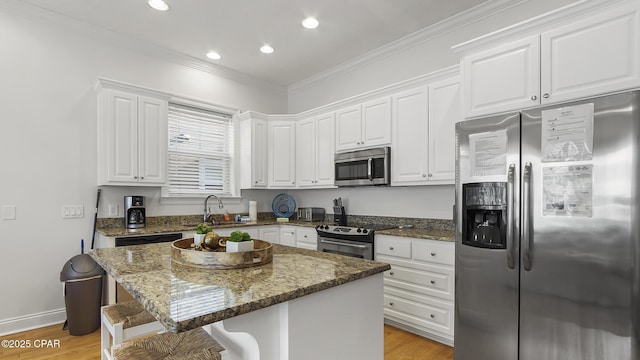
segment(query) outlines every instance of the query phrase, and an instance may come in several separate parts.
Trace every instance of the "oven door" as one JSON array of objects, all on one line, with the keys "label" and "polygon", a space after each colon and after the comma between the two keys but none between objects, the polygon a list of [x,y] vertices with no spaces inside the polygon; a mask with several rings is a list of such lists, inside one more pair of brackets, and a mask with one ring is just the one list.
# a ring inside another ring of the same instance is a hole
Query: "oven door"
[{"label": "oven door", "polygon": [[318,251],[365,259],[373,260],[373,249],[372,244],[361,242],[339,239],[335,239],[324,237],[318,237]]}]

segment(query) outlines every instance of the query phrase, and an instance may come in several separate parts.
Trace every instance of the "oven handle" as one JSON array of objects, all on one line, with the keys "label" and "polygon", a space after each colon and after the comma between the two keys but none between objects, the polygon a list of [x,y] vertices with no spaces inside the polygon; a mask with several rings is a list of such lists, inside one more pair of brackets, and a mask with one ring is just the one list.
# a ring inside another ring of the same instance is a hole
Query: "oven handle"
[{"label": "oven handle", "polygon": [[322,243],[334,245],[345,246],[363,249],[365,249],[368,247],[365,245],[358,245],[346,243],[337,242],[333,241],[326,240],[324,239],[320,239],[321,244]]}]

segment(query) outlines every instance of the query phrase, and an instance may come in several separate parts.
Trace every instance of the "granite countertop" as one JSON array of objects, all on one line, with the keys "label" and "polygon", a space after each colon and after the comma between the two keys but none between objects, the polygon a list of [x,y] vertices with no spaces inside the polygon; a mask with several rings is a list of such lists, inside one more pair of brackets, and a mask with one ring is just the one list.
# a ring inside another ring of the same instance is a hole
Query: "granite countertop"
[{"label": "granite countertop", "polygon": [[152,244],[90,250],[90,255],[119,283],[171,332],[182,332],[307,295],[389,270],[389,264],[273,244],[273,260],[270,264],[242,269],[218,270],[201,269],[182,265],[171,261],[171,243]]},{"label": "granite countertop", "polygon": [[[123,227],[113,227],[97,228],[97,232],[105,236],[112,237],[143,235],[177,232],[194,231],[198,224],[173,224],[168,224],[147,225],[143,228],[135,229],[127,229]],[[278,222],[274,219],[272,220],[259,220],[255,222],[247,222],[243,223],[235,222],[228,222],[217,224],[212,226],[213,230],[219,229],[254,226],[273,225],[288,225],[310,227],[314,227],[320,224],[322,222],[308,222],[300,221]]]},{"label": "granite countertop", "polygon": [[392,228],[394,229],[378,230],[376,232],[377,235],[388,235],[405,237],[418,238],[442,241],[447,241],[451,242],[455,241],[455,231],[447,230],[430,229],[418,228]]}]

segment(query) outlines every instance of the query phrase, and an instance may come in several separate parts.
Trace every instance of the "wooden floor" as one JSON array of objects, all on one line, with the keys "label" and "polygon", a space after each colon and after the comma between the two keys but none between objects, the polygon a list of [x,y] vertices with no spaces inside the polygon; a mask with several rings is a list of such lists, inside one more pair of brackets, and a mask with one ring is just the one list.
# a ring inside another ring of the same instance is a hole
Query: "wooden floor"
[{"label": "wooden floor", "polygon": [[[2,344],[0,351],[0,359],[5,360],[25,359],[32,360],[66,359],[81,360],[100,360],[100,331],[98,330],[90,334],[82,336],[70,336],[67,331],[62,330],[62,325],[60,324],[2,337]],[[453,360],[453,348],[441,344],[401,330],[385,325],[384,331],[385,345],[385,360]],[[16,348],[20,346],[24,348]]]}]

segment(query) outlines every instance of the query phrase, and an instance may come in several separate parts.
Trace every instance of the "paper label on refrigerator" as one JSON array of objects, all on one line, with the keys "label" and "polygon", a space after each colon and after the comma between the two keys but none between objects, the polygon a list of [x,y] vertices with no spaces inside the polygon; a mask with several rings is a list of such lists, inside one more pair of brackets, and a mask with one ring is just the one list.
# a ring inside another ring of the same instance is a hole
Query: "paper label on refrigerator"
[{"label": "paper label on refrigerator", "polygon": [[593,165],[576,165],[569,166],[543,167],[543,181],[542,185],[543,193],[543,216],[592,217],[592,205],[593,183],[592,171]]},{"label": "paper label on refrigerator", "polygon": [[594,104],[590,103],[573,106],[546,110],[542,111],[542,162],[582,161],[583,160],[592,160],[593,132]]},{"label": "paper label on refrigerator", "polygon": [[470,176],[479,176],[502,175],[506,173],[507,130],[499,130],[490,132],[478,133],[469,135],[470,157]]}]

